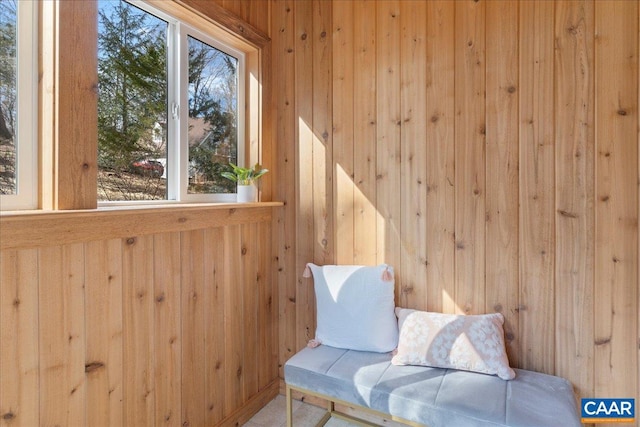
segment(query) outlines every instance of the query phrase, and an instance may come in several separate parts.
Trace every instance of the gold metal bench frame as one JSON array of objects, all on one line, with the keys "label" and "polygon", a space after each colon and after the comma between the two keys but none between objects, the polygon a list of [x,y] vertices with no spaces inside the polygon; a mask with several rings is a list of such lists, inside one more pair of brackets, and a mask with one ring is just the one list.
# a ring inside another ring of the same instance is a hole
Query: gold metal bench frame
[{"label": "gold metal bench frame", "polygon": [[423,425],[389,414],[358,405],[306,389],[293,386],[286,384],[286,400],[287,422],[287,427],[293,427],[293,391],[295,391],[327,401],[327,411],[324,415],[318,422],[315,427],[319,427],[323,426],[333,417],[341,419],[361,426],[370,427],[382,427],[378,424],[364,420],[337,410],[335,406],[337,404],[355,408],[364,412],[386,419],[395,421],[411,427],[426,427]]}]

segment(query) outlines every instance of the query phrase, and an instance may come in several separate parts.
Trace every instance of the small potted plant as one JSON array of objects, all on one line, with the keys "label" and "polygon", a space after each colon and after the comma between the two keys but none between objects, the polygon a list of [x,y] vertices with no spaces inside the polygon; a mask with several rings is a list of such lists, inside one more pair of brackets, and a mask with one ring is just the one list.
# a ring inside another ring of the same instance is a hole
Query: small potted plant
[{"label": "small potted plant", "polygon": [[248,168],[240,167],[230,162],[229,164],[232,168],[234,172],[222,172],[221,175],[230,180],[237,183],[237,202],[257,202],[257,190],[256,183],[262,176],[268,172],[268,169],[262,168],[262,166],[256,163],[253,168]]}]

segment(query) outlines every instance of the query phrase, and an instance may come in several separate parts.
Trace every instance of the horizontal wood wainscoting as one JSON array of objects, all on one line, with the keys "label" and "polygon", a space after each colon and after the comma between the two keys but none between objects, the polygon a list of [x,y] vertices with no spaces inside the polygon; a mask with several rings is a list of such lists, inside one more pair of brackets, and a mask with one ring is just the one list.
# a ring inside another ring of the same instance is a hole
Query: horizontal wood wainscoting
[{"label": "horizontal wood wainscoting", "polygon": [[278,393],[277,328],[277,290],[272,279],[272,211],[281,203],[152,208],[40,213],[0,216],[0,425],[23,426],[160,426],[229,426],[241,424]]}]

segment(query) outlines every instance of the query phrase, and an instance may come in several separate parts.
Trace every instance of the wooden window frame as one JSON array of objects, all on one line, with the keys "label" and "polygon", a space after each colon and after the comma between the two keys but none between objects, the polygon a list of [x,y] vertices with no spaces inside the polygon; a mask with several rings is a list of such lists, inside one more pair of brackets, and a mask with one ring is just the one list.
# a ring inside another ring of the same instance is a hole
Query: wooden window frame
[{"label": "wooden window frame", "polygon": [[38,208],[38,155],[36,123],[38,115],[33,112],[37,110],[38,101],[37,94],[38,70],[37,66],[38,62],[37,50],[38,42],[37,32],[38,26],[38,9],[36,4],[31,2],[18,2],[16,35],[17,39],[16,51],[18,56],[17,61],[16,81],[17,85],[17,129],[15,129],[15,174],[16,186],[14,194],[6,194],[0,195],[0,204],[3,210],[28,209]]},{"label": "wooden window frame", "polygon": [[[39,144],[41,180],[38,208],[45,210],[97,209],[97,107],[98,87],[97,64],[97,0],[79,2],[57,0],[39,2],[40,11],[39,52],[40,63],[39,108]],[[146,0],[153,7],[170,14],[199,30],[204,29],[227,44],[244,50],[248,80],[246,84],[247,104],[252,106],[246,114],[245,163],[265,162],[264,157],[271,157],[271,140],[265,137],[262,120],[264,104],[265,69],[269,69],[268,63],[270,43],[269,37],[221,7],[208,1],[190,0],[168,2],[164,0]],[[261,201],[271,200],[271,179],[265,179],[263,183]]]}]

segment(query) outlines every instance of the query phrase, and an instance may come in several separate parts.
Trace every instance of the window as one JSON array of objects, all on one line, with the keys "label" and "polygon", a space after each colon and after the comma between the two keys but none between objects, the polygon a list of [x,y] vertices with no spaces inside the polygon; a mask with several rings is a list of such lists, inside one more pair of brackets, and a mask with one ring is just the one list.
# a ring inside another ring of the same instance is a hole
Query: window
[{"label": "window", "polygon": [[37,3],[14,0],[1,0],[0,5],[0,203],[3,210],[28,209],[37,208],[37,127],[37,99],[38,77],[36,34],[37,28]]},{"label": "window", "polygon": [[231,170],[229,163],[237,163],[244,158],[244,87],[245,77],[244,52],[219,41],[207,33],[192,27],[164,12],[137,1],[114,0],[100,0],[98,18],[98,67],[99,89],[98,114],[98,198],[99,202],[144,200],[207,201],[235,201],[235,184],[219,175],[224,171]]}]

